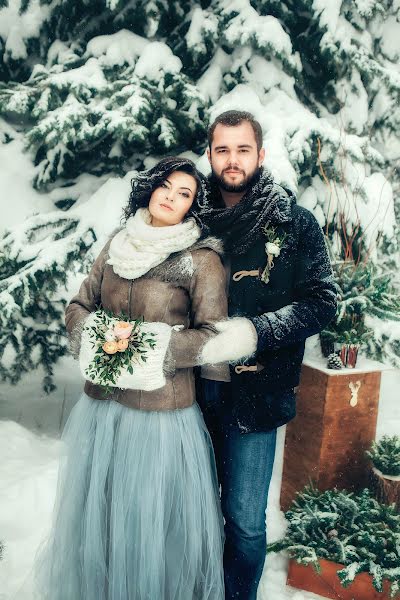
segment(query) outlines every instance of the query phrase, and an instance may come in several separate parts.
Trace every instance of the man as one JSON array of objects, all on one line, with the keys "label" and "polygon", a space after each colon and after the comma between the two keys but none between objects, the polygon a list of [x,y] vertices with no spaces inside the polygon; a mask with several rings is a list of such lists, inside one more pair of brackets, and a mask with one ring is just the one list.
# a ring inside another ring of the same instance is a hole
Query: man
[{"label": "man", "polygon": [[[276,429],[295,417],[295,388],[298,384],[305,339],[323,329],[334,315],[336,308],[336,294],[323,234],[314,216],[304,208],[297,206],[292,194],[276,184],[262,166],[265,154],[262,144],[261,126],[249,112],[229,111],[220,115],[210,127],[208,157],[211,165],[212,209],[203,216],[212,233],[223,240],[229,277],[229,316],[246,317],[255,335],[257,350],[252,357],[231,368],[231,383],[220,383],[202,379],[199,399],[213,440],[217,463],[226,536],[224,556],[226,599],[255,600],[265,558],[266,548],[265,512],[275,453]],[[226,336],[226,344],[235,343],[235,336]],[[240,323],[246,319],[233,319]]]}]

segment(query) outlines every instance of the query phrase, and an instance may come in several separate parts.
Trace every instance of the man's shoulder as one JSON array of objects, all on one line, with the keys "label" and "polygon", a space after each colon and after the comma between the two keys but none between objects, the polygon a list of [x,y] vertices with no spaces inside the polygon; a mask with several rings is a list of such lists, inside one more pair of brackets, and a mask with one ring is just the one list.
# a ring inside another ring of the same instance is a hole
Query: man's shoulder
[{"label": "man's shoulder", "polygon": [[292,206],[292,220],[295,225],[300,229],[307,229],[311,226],[312,228],[316,227],[321,228],[314,214],[310,210],[295,203]]},{"label": "man's shoulder", "polygon": [[[280,220],[281,224],[286,228],[292,229],[293,233],[301,234],[304,231],[310,228],[320,227],[314,214],[310,210],[298,204],[294,192],[280,185],[276,185],[280,196],[280,205],[283,209],[285,218]],[[282,210],[278,215],[282,217]]]}]

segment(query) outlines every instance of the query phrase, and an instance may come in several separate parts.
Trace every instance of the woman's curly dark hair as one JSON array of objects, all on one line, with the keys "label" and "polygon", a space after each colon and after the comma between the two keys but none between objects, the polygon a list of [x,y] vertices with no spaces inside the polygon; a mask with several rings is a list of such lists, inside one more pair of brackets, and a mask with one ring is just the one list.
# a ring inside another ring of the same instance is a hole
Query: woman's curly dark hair
[{"label": "woman's curly dark hair", "polygon": [[139,208],[147,208],[149,204],[152,193],[172,172],[178,171],[182,171],[194,177],[197,184],[197,189],[193,203],[186,216],[186,217],[194,217],[200,226],[202,225],[199,213],[207,209],[208,205],[208,197],[207,180],[196,168],[194,163],[189,159],[178,157],[167,157],[158,162],[155,166],[150,169],[139,172],[132,178],[131,183],[132,187],[128,203],[123,212],[123,219],[126,220],[135,214]]}]

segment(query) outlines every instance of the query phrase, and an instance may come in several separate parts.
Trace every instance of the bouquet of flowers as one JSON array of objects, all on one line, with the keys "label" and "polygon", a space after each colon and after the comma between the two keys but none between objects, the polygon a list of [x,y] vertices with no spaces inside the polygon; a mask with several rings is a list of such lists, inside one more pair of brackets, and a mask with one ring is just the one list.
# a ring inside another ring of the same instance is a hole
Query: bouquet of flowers
[{"label": "bouquet of flowers", "polygon": [[89,380],[105,387],[107,394],[112,387],[118,386],[118,379],[123,371],[132,375],[134,371],[134,365],[147,362],[148,352],[154,349],[156,345],[155,334],[147,330],[143,325],[143,319],[129,320],[122,316],[126,320],[121,320],[108,311],[98,310],[89,317],[84,327],[84,333],[94,353],[90,361],[83,370],[84,374]]}]

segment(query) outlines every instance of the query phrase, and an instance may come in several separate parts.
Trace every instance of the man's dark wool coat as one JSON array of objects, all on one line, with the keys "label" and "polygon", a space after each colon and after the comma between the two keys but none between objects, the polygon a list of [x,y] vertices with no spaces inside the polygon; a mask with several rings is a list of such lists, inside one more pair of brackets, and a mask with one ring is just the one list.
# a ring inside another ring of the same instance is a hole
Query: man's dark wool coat
[{"label": "man's dark wool coat", "polygon": [[229,274],[229,316],[245,316],[251,319],[258,333],[257,354],[242,364],[249,366],[257,366],[259,370],[238,372],[231,365],[231,405],[225,408],[232,412],[233,420],[243,433],[269,430],[285,424],[295,416],[295,387],[298,385],[306,338],[319,332],[331,321],[336,311],[336,292],[324,237],[321,228],[312,213],[296,204],[293,195],[281,188],[279,202],[281,206],[269,223],[280,237],[285,236],[279,256],[274,258],[274,265],[270,273],[270,280],[266,285],[258,276],[245,276],[236,281],[232,278],[238,271],[263,271],[267,261],[265,248],[266,238],[261,235],[245,253],[226,255],[226,262]]}]

